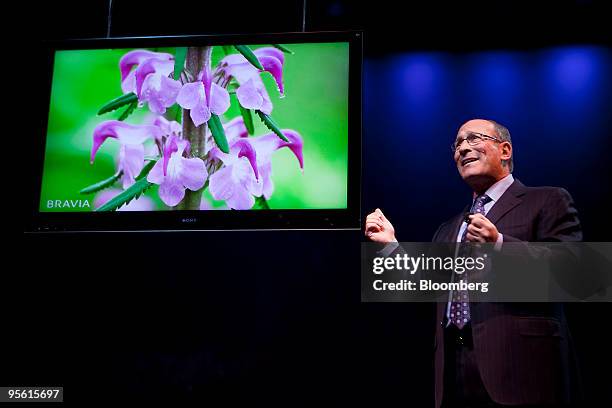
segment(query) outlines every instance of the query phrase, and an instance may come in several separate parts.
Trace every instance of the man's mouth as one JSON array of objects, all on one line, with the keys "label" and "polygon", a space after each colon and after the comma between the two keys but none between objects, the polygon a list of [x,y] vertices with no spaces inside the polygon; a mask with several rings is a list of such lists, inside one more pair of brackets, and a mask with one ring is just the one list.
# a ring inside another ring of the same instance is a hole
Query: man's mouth
[{"label": "man's mouth", "polygon": [[462,166],[465,166],[470,163],[474,162],[478,160],[477,158],[466,158],[462,160],[461,163]]}]

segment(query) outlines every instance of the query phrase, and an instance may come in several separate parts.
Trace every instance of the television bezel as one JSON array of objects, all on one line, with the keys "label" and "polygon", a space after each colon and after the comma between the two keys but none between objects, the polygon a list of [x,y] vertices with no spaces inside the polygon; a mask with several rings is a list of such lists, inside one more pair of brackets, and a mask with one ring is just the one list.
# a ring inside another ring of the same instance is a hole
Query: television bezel
[{"label": "television bezel", "polygon": [[[359,31],[341,32],[311,32],[211,35],[162,36],[82,39],[51,41],[44,43],[45,63],[41,75],[46,78],[46,116],[41,118],[42,128],[32,137],[37,137],[33,144],[34,156],[38,166],[32,186],[32,221],[26,225],[26,232],[99,231],[155,231],[291,229],[360,229],[362,110],[362,75],[363,33]],[[208,210],[188,211],[184,210],[91,212],[40,212],[40,205],[54,61],[55,51],[75,50],[223,45],[258,44],[285,44],[289,47],[293,43],[347,42],[349,47],[348,110],[348,138],[347,205],[345,209],[332,209]]]}]

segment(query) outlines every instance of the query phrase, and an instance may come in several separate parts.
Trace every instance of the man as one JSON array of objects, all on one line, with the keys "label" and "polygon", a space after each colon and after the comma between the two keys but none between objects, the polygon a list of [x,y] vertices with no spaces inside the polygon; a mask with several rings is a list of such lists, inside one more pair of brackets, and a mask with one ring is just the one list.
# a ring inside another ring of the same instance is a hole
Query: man
[{"label": "man", "polygon": [[[437,304],[435,343],[435,407],[472,406],[560,406],[573,403],[577,393],[573,390],[577,383],[571,344],[561,304],[545,303],[464,303],[458,293],[451,293],[448,302]],[[468,242],[495,243],[497,247],[509,242],[560,241],[581,241],[582,231],[572,199],[567,191],[553,187],[527,187],[513,177],[513,148],[509,131],[503,126],[491,120],[474,119],[462,125],[453,144],[453,157],[460,175],[474,192],[468,224],[463,212],[440,226],[434,236],[433,242]],[[399,250],[393,226],[378,208],[366,218],[365,234],[372,241],[385,244],[383,252],[390,255],[392,251]]]}]

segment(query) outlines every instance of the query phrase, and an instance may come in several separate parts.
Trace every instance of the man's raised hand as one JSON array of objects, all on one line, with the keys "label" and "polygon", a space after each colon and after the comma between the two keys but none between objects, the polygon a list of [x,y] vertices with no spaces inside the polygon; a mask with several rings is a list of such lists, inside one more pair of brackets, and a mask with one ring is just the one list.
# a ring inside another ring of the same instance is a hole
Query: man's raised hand
[{"label": "man's raised hand", "polygon": [[397,242],[393,225],[388,220],[384,215],[381,210],[377,208],[374,212],[370,213],[366,218],[365,229],[365,235],[372,241],[385,244],[391,242]]}]

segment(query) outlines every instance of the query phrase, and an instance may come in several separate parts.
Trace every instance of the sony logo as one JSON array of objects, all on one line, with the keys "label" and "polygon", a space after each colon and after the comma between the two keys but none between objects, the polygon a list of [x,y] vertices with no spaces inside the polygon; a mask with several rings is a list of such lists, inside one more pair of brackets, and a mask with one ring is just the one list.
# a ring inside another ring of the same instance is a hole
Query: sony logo
[{"label": "sony logo", "polygon": [[191,218],[182,218],[181,221],[183,223],[192,223],[197,222],[197,218],[193,217]]}]

